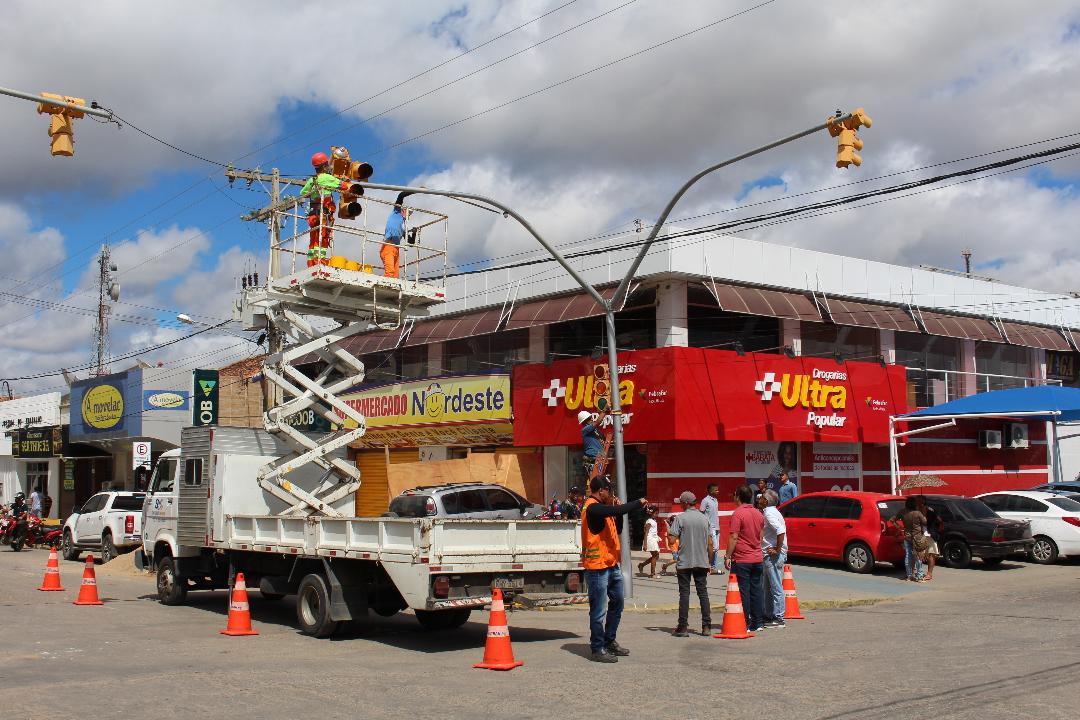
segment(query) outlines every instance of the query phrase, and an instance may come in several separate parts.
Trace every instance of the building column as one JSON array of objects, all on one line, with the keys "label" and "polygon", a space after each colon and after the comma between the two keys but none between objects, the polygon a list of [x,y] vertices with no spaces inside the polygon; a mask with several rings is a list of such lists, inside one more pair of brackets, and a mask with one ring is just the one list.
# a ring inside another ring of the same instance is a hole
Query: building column
[{"label": "building column", "polygon": [[879,353],[884,359],[887,364],[896,364],[895,330],[879,329],[878,334],[878,347]]},{"label": "building column", "polygon": [[782,319],[781,324],[781,336],[780,343],[782,347],[789,346],[792,348],[796,355],[802,355],[801,342],[801,324],[799,320],[787,319]]},{"label": "building column", "polygon": [[567,469],[568,457],[567,446],[549,446],[543,448],[544,488],[544,503],[548,502],[555,495],[561,498],[565,498],[568,490]]},{"label": "building column", "polygon": [[977,370],[975,347],[975,341],[965,339],[960,341],[960,361],[959,366],[960,370],[963,374],[960,381],[961,390],[959,394],[962,396],[967,396],[975,394],[979,391],[976,374]]},{"label": "building column", "polygon": [[443,342],[434,342],[428,344],[427,371],[429,377],[445,374],[443,370]]},{"label": "building column", "polygon": [[1039,348],[1029,348],[1031,369],[1030,373],[1031,377],[1035,380],[1035,384],[1046,384],[1047,377],[1046,354],[1046,350]]},{"label": "building column", "polygon": [[687,280],[676,279],[660,283],[657,289],[656,324],[656,341],[657,347],[688,347],[687,290]]},{"label": "building column", "polygon": [[541,363],[546,361],[547,349],[548,325],[532,325],[528,327],[528,338],[527,361],[535,363]]}]

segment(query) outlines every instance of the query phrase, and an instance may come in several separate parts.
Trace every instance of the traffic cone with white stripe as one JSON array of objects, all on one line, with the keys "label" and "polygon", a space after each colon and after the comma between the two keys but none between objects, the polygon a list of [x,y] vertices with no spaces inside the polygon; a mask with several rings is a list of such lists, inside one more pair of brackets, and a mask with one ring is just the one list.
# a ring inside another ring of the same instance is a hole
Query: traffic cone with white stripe
[{"label": "traffic cone with white stripe", "polygon": [[729,639],[745,639],[754,637],[754,633],[748,632],[737,578],[732,572],[729,577],[725,607],[725,611],[720,632],[713,635],[714,638]]},{"label": "traffic cone with white stripe", "polygon": [[260,634],[252,628],[250,612],[245,579],[243,573],[237,573],[235,581],[228,613],[227,628],[218,632],[223,635],[232,636],[248,636]]},{"label": "traffic cone with white stripe", "polygon": [[492,601],[483,662],[474,664],[474,668],[497,670],[509,670],[525,664],[521,661],[516,661],[513,656],[502,593],[501,589],[492,589]]},{"label": "traffic cone with white stripe", "polygon": [[93,553],[87,555],[84,571],[79,594],[77,600],[73,603],[76,605],[103,605],[104,603],[99,599],[97,589],[94,561]]},{"label": "traffic cone with white stripe", "polygon": [[792,572],[790,564],[785,564],[783,572],[782,586],[785,597],[785,605],[784,620],[793,619],[806,619],[801,613],[798,601]]},{"label": "traffic cone with white stripe", "polygon": [[65,591],[61,585],[59,575],[58,557],[56,549],[52,548],[48,559],[43,581],[42,586],[37,589],[40,591]]}]

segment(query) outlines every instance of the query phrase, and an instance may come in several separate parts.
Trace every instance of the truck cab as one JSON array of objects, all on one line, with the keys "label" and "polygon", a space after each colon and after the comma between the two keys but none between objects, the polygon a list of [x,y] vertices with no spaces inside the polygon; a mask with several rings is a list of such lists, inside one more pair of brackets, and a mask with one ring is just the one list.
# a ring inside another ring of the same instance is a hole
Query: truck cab
[{"label": "truck cab", "polygon": [[143,532],[140,562],[144,567],[154,567],[159,559],[166,556],[175,556],[177,552],[176,538],[180,461],[181,449],[173,449],[162,454],[155,465],[143,506],[142,528]]}]

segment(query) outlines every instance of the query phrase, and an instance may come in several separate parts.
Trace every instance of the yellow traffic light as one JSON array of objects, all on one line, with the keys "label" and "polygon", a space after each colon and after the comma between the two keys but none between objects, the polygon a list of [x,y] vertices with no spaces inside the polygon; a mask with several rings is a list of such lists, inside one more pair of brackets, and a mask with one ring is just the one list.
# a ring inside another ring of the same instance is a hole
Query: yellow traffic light
[{"label": "yellow traffic light", "polygon": [[362,206],[358,198],[363,195],[364,190],[361,186],[351,183],[346,180],[342,184],[340,203],[338,213],[338,217],[342,219],[353,219],[359,216],[362,212]]},{"label": "yellow traffic light", "polygon": [[[51,155],[56,156],[73,156],[74,152],[73,139],[73,119],[83,118],[85,114],[80,111],[65,107],[46,103],[39,103],[37,109],[38,114],[51,114],[49,133],[51,140]],[[41,93],[42,97],[72,104],[85,106],[87,102],[83,99],[49,93]]]},{"label": "yellow traffic light", "polygon": [[863,108],[858,108],[850,114],[849,118],[841,122],[836,122],[831,118],[828,123],[828,129],[831,136],[838,138],[836,168],[846,168],[853,164],[860,167],[863,159],[855,151],[860,150],[864,147],[864,143],[856,134],[860,127],[871,127],[872,119],[866,115]]},{"label": "yellow traffic light", "polygon": [[602,412],[611,409],[611,388],[609,368],[608,364],[596,364],[593,370],[594,379],[593,386],[593,392],[595,399],[595,407]]}]

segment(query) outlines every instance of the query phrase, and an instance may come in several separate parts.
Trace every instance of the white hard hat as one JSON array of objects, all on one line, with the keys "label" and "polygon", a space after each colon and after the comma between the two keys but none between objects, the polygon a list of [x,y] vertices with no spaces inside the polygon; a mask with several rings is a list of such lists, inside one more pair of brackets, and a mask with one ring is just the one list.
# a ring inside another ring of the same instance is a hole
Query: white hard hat
[{"label": "white hard hat", "polygon": [[591,413],[585,410],[583,410],[578,412],[577,419],[580,425],[587,420],[591,418]]}]

